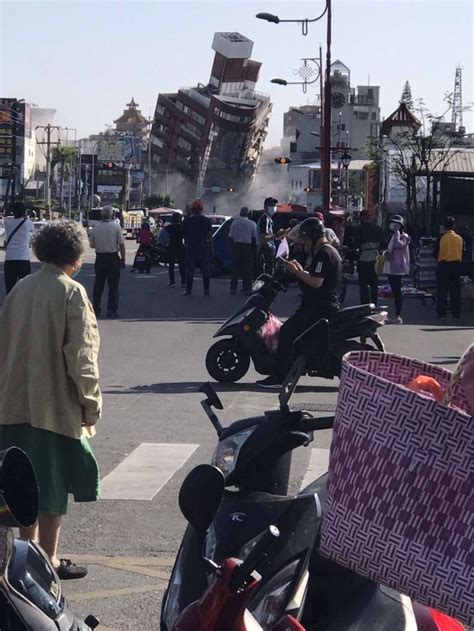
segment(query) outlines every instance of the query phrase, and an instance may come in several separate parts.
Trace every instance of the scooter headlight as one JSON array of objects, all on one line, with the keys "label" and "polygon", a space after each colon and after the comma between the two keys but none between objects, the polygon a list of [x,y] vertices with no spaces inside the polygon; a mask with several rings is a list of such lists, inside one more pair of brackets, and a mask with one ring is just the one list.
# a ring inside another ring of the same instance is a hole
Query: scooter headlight
[{"label": "scooter headlight", "polygon": [[294,581],[299,569],[300,561],[297,560],[287,566],[282,570],[272,579],[262,586],[257,595],[250,604],[249,609],[259,624],[265,629],[271,629],[284,614],[288,603],[292,595]]},{"label": "scooter headlight", "polygon": [[375,322],[379,325],[382,326],[384,325],[388,315],[388,311],[380,311],[380,312],[373,314],[370,316],[367,318]]},{"label": "scooter headlight", "polygon": [[226,478],[235,468],[239,453],[244,443],[254,430],[254,427],[238,432],[227,438],[219,442],[212,457],[211,464],[219,468]]},{"label": "scooter headlight", "polygon": [[252,288],[252,292],[256,292],[255,293],[261,290],[265,284],[266,283],[262,280],[258,280],[258,279],[253,283]]}]

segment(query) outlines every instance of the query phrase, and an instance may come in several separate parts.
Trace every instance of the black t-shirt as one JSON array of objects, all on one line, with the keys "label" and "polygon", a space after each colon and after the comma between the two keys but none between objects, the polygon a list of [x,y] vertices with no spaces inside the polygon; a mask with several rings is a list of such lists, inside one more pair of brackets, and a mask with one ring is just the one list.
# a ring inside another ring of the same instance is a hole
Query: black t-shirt
[{"label": "black t-shirt", "polygon": [[169,234],[169,249],[174,250],[180,249],[183,245],[183,239],[184,235],[182,223],[172,223],[165,228]]},{"label": "black t-shirt", "polygon": [[212,223],[210,219],[203,215],[199,215],[195,214],[185,219],[183,223],[184,235],[187,248],[191,250],[200,251],[207,251],[209,248],[212,231]]},{"label": "black t-shirt", "polygon": [[341,259],[336,249],[328,244],[323,244],[313,256],[310,262],[305,269],[309,272],[311,276],[324,279],[323,284],[317,289],[310,287],[307,283],[302,283],[302,297],[301,308],[308,309],[319,309],[321,306],[338,307],[338,292],[342,276],[342,268]]}]

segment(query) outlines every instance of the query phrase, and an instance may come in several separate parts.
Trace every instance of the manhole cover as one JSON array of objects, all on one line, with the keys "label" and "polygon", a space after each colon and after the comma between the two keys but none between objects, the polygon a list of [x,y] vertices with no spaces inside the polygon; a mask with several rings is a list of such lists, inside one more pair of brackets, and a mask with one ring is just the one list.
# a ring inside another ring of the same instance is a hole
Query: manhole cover
[{"label": "manhole cover", "polygon": [[336,405],[327,403],[299,403],[291,406],[293,411],[301,410],[313,412],[327,412],[336,413]]}]

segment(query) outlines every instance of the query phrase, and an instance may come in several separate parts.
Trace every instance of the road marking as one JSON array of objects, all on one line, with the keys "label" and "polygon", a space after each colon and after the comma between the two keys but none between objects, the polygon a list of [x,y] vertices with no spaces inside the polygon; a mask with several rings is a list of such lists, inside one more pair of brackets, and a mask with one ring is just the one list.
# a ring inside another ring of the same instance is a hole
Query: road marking
[{"label": "road marking", "polygon": [[301,485],[301,489],[303,489],[319,477],[327,472],[329,464],[329,459],[330,449],[325,449],[316,448],[312,449],[309,464],[305,476]]},{"label": "road marking", "polygon": [[111,472],[101,481],[101,499],[128,500],[152,500],[155,496],[192,455],[199,445],[192,444],[168,444],[142,443]]},{"label": "road marking", "polygon": [[[160,591],[160,586],[157,584],[149,584],[147,585],[107,590],[96,590],[92,592],[86,592],[68,596],[68,601],[75,602],[87,601],[92,600],[123,596],[134,594],[138,594],[155,591]],[[100,629],[107,629],[101,625]]]}]

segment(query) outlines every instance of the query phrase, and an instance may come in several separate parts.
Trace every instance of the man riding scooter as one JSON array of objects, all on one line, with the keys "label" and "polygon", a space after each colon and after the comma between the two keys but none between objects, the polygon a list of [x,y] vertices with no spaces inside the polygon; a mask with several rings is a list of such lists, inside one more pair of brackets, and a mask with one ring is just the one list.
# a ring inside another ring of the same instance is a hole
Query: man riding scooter
[{"label": "man riding scooter", "polygon": [[305,269],[297,260],[289,261],[284,263],[290,273],[294,275],[299,282],[302,289],[302,298],[301,303],[295,314],[288,319],[280,329],[278,347],[274,373],[265,379],[257,382],[259,386],[267,388],[280,388],[292,364],[292,356],[293,342],[309,327],[321,319],[330,319],[339,309],[337,294],[342,277],[342,262],[337,250],[329,244],[325,236],[325,228],[323,222],[314,216],[302,222],[299,227],[298,240],[302,242],[305,252],[308,256],[308,261]]}]

